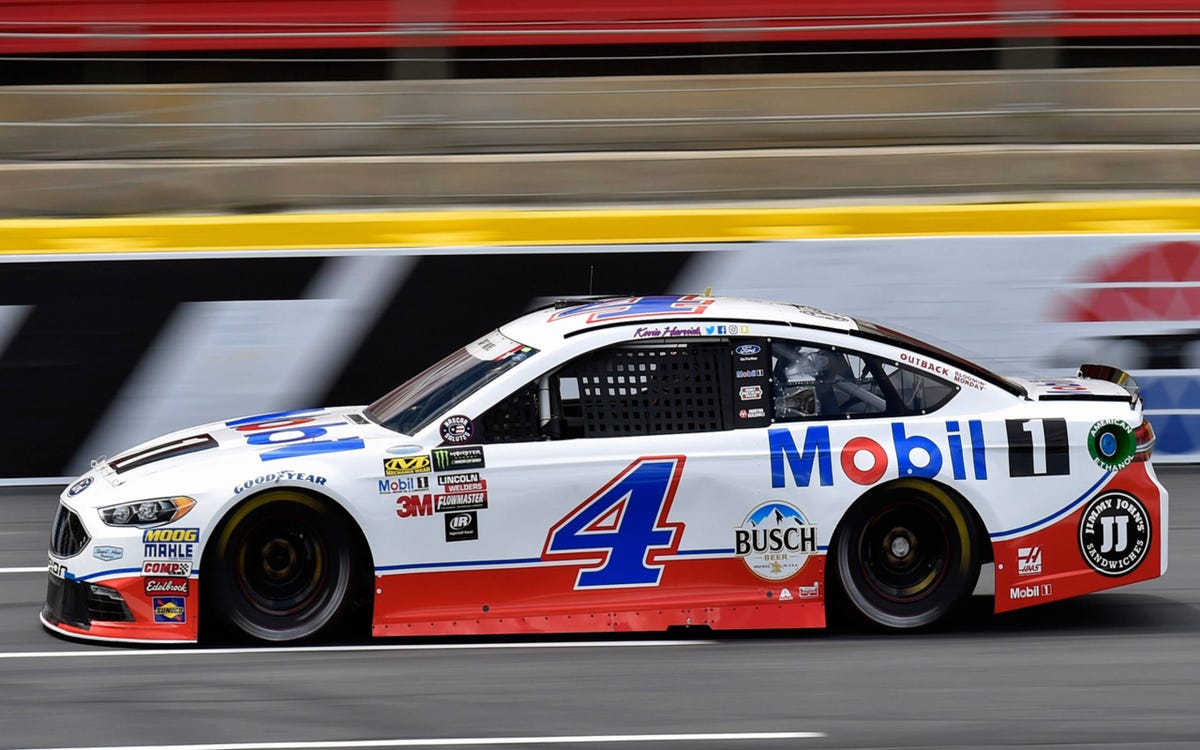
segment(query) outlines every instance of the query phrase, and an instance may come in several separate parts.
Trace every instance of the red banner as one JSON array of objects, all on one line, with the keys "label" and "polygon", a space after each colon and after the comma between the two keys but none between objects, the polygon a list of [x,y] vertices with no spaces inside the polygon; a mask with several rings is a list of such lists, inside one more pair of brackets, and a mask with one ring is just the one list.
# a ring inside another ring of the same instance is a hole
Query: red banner
[{"label": "red banner", "polygon": [[0,0],[0,54],[181,51],[188,50],[377,48],[431,46],[557,45],[728,42],[965,39],[1017,37],[1138,37],[1200,34],[1200,0],[1161,0],[1149,6],[1129,0],[1057,0],[1055,10],[1039,10],[1034,0],[917,0],[844,3],[833,0],[749,0],[731,5],[727,0],[578,0],[572,3],[555,0],[373,0],[249,0],[202,2],[195,0],[144,0],[140,3],[97,0]]}]

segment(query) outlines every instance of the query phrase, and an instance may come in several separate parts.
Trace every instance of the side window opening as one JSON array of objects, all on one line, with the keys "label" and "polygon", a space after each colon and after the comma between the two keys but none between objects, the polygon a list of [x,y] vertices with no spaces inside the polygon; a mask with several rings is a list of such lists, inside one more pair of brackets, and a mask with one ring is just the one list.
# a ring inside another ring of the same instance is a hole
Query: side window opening
[{"label": "side window opening", "polygon": [[730,429],[732,422],[732,403],[729,393],[730,367],[727,344],[715,342],[625,344],[590,353],[529,384],[488,410],[481,420],[485,442],[522,442],[543,439],[562,439],[684,433]]},{"label": "side window opening", "polygon": [[775,421],[793,421],[809,419],[851,418],[859,416],[896,416],[929,412],[941,407],[959,391],[958,386],[935,377],[874,356],[827,346],[788,341],[772,342],[773,408]]}]

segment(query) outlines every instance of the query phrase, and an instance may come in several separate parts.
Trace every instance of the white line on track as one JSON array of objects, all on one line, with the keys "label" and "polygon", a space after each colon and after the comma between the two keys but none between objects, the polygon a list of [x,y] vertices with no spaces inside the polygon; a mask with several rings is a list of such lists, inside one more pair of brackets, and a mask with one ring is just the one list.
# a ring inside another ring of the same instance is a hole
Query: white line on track
[{"label": "white line on track", "polygon": [[212,655],[237,655],[348,652],[470,650],[536,649],[573,648],[667,647],[703,645],[716,645],[716,640],[643,640],[635,641],[534,642],[439,644],[417,644],[271,647],[257,648],[182,648],[130,649],[122,648],[29,652],[0,652],[0,659],[63,658],[78,657],[138,657]]},{"label": "white line on track", "polygon": [[13,573],[43,573],[47,571],[47,567],[43,565],[44,566],[20,567],[10,567],[0,568],[0,574]]},{"label": "white line on track", "polygon": [[[364,740],[296,742],[182,744],[171,744],[172,750],[314,750],[328,748],[445,747],[468,746],[535,744],[571,744],[728,741],[810,739],[824,738],[826,734],[818,732],[751,732],[747,733],[711,733],[608,735],[449,738]],[[160,750],[161,746],[95,746],[97,747],[47,748],[37,750]]]}]

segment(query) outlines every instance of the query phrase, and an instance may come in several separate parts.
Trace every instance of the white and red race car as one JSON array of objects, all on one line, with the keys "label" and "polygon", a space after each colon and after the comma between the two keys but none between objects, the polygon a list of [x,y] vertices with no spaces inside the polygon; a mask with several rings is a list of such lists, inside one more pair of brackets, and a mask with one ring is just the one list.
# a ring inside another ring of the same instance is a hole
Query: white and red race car
[{"label": "white and red race car", "polygon": [[995,610],[1001,612],[1159,577],[1166,570],[1168,499],[1149,462],[1154,437],[1132,380],[1122,371],[1085,364],[1077,377],[1037,380],[1005,378],[934,347],[863,321],[803,306],[704,296],[651,296],[562,301],[503,326],[460,349],[367,407],[304,409],[255,415],[183,430],[102,461],[64,491],[52,531],[44,625],[59,633],[85,638],[164,642],[197,641],[200,621],[260,641],[288,641],[317,637],[357,610],[377,636],[654,630],[686,625],[721,629],[818,627],[835,600],[880,627],[917,628],[939,621],[973,592],[982,563],[995,562]]}]

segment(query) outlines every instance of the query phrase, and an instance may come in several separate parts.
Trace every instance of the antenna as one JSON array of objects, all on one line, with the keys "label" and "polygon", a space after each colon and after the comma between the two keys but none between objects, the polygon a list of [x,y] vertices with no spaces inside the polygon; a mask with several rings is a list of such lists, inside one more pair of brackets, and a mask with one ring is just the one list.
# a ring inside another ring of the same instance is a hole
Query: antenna
[{"label": "antenna", "polygon": [[588,297],[593,295],[593,289],[594,271],[595,267],[593,263],[592,265],[589,265],[588,293]]}]

